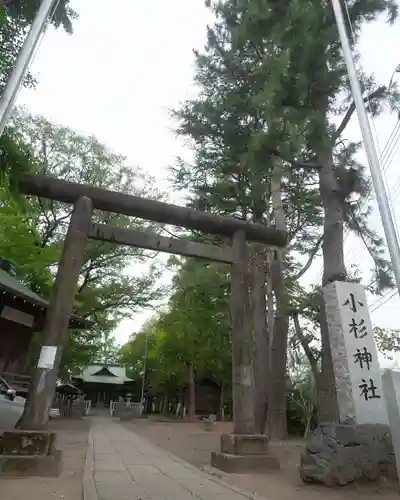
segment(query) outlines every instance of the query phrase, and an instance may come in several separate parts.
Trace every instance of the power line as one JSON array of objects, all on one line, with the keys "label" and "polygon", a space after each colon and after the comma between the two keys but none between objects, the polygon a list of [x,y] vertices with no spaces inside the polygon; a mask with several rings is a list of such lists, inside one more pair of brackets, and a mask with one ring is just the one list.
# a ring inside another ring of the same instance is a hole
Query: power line
[{"label": "power line", "polygon": [[[385,304],[389,301],[396,295],[397,291],[398,290],[395,290],[391,292],[389,296],[387,296],[388,294],[383,295],[383,296],[372,304],[371,303],[370,310],[370,314],[371,314],[382,307]],[[380,303],[380,304],[377,303],[381,302]],[[387,297],[386,299],[384,298]]]},{"label": "power line", "polygon": [[[380,159],[382,169],[382,173],[384,177],[388,195],[390,199],[391,205],[393,205],[393,193],[391,193],[387,181],[386,174],[392,162],[395,157],[400,146],[400,120],[398,120],[392,131],[391,135],[386,143],[385,147]],[[359,213],[365,208],[368,203],[374,199],[373,192],[371,189],[371,179],[368,182],[368,188],[370,191],[369,195],[365,198],[360,206]],[[346,253],[346,257],[349,259],[354,256],[354,252],[355,251],[351,250]],[[351,231],[346,227],[344,242],[349,235]],[[392,153],[394,149],[399,142],[399,145],[394,156]],[[400,177],[399,175],[397,182],[400,182]],[[396,228],[397,230],[397,223]]]},{"label": "power line", "polygon": [[[391,155],[392,150],[400,140],[400,120],[398,120],[395,125],[385,145],[380,157],[381,162],[383,159],[382,172],[384,173],[389,167],[391,162],[386,161]],[[372,190],[372,181],[370,178],[367,183],[367,188],[371,190],[367,197],[363,200],[359,207],[358,213],[360,213],[366,206],[374,197]],[[323,272],[323,266],[322,266],[313,281],[312,286],[313,287],[317,286],[318,282],[321,280]],[[344,244],[350,233],[351,235],[350,231],[347,227],[344,232]],[[400,186],[400,176],[399,178],[399,188]]]}]

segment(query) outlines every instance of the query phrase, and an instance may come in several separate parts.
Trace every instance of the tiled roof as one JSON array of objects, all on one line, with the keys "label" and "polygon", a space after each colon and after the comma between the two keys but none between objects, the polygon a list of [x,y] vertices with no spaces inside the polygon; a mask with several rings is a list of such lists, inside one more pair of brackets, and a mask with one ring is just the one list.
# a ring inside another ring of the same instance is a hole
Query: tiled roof
[{"label": "tiled roof", "polygon": [[9,273],[4,270],[0,268],[0,290],[8,292],[13,294],[33,304],[44,307],[48,307],[48,302],[37,294],[24,285]]},{"label": "tiled roof", "polygon": [[[79,375],[75,378],[83,380],[85,382],[99,383],[108,384],[121,385],[127,382],[131,382],[133,380],[126,376],[126,368],[122,366],[105,364],[103,365],[90,365]],[[109,375],[106,375],[106,372],[109,372]]]},{"label": "tiled roof", "polygon": [[[47,308],[49,304],[48,301],[43,298],[24,285],[8,272],[0,268],[0,292],[3,291],[10,293],[32,304],[43,308]],[[72,314],[71,316],[71,320],[76,322],[85,328],[89,328],[94,325],[92,322],[84,319]]]}]

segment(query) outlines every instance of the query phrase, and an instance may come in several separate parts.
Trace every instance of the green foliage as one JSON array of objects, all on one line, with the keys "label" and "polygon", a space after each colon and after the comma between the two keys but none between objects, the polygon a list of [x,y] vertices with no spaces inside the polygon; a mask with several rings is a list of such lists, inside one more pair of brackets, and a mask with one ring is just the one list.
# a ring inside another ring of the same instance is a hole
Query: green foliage
[{"label": "green foliage", "polygon": [[[110,151],[93,137],[84,137],[65,127],[54,125],[42,117],[33,117],[23,110],[14,115],[13,126],[18,136],[22,138],[35,155],[38,171],[74,182],[78,182],[157,199],[162,195],[153,187],[155,181],[137,168],[128,167],[125,158]],[[109,331],[115,327],[121,319],[146,306],[159,296],[159,290],[152,288],[159,274],[159,267],[154,263],[149,272],[137,278],[133,278],[126,274],[126,269],[135,262],[143,262],[147,254],[143,250],[99,242],[90,241],[87,246],[85,263],[82,270],[76,302],[76,312],[81,315],[94,321],[102,329]],[[33,222],[40,239],[40,247],[53,246],[60,247],[65,236],[72,208],[67,205],[49,200],[31,200],[33,215]],[[107,223],[115,226],[145,231],[158,228],[153,224],[120,215],[96,211],[93,218],[94,222]],[[48,289],[41,292],[48,295]]]},{"label": "green foliage", "polygon": [[[319,368],[320,344],[315,324],[320,322],[321,295],[319,290],[307,292],[299,285],[299,281],[323,247],[325,271],[324,277],[342,276],[352,281],[361,279],[352,269],[347,274],[342,257],[343,243],[342,226],[354,231],[364,242],[374,262],[374,277],[368,288],[376,293],[385,288],[393,286],[392,274],[382,239],[368,227],[369,207],[362,207],[371,187],[362,168],[355,159],[359,146],[342,138],[354,110],[348,79],[335,20],[330,3],[307,2],[295,0],[281,4],[271,0],[218,0],[207,2],[215,17],[215,23],[207,30],[207,41],[204,51],[195,53],[198,97],[184,102],[173,114],[177,122],[177,131],[193,149],[193,160],[188,163],[179,158],[173,172],[175,187],[189,191],[188,202],[191,206],[216,213],[269,224],[278,222],[272,201],[273,187],[272,178],[276,164],[281,165],[280,193],[290,240],[283,261],[286,297],[283,315],[298,312],[308,320],[307,329],[298,345],[306,348],[316,374]],[[387,13],[391,23],[398,14],[394,0],[346,2],[356,42],[363,23],[374,20],[380,13]],[[370,96],[372,114],[379,114],[386,104],[392,107],[398,96],[396,87],[379,87],[373,78],[359,73],[364,92]],[[197,291],[189,288],[187,293],[197,297]],[[185,302],[190,303],[190,299],[186,294]]]},{"label": "green foliage", "polygon": [[[93,360],[104,361],[116,360],[118,349],[109,335],[123,317],[128,317],[137,310],[150,305],[161,293],[156,284],[161,269],[155,261],[150,267],[149,271],[136,278],[130,276],[128,268],[136,263],[144,263],[147,255],[143,250],[90,241],[87,246],[85,261],[79,280],[74,313],[95,322],[95,330],[87,332],[70,332],[69,341],[64,351],[63,366],[64,373],[71,373]],[[22,110],[14,115],[12,126],[14,144],[26,149],[35,162],[27,163],[21,162],[22,166],[70,180],[108,188],[123,192],[157,198],[162,195],[153,187],[154,181],[139,169],[127,166],[125,158],[110,151],[93,137],[84,137],[67,128],[54,125],[42,117],[34,117]],[[13,191],[5,184],[0,190],[0,255],[12,262],[20,279],[35,291],[49,300],[56,269],[72,208],[64,204],[42,199],[15,197]],[[116,226],[146,231],[158,228],[153,224],[109,213],[95,212],[93,219],[97,222],[110,223]],[[19,148],[13,156],[13,148],[6,148],[8,164],[4,178],[12,177],[12,172],[17,172],[20,165]]]},{"label": "green foliage", "polygon": [[0,138],[0,186],[7,186],[17,195],[16,182],[20,173],[34,172],[36,168],[36,162],[30,149],[15,133],[13,129],[9,127],[4,132]]},{"label": "green foliage", "polygon": [[[5,13],[5,17],[11,19],[18,20],[19,23],[31,23],[35,17],[38,10],[41,4],[41,0],[6,0],[5,3],[6,7],[2,7]],[[77,19],[78,15],[70,6],[70,0],[62,0],[57,2],[57,6],[52,15],[52,24],[57,28],[62,26],[67,33],[72,34],[73,30],[72,23],[73,20]]]},{"label": "green foliage", "polygon": [[34,222],[35,214],[34,210],[22,210],[19,201],[13,198],[6,186],[0,187],[0,253],[1,257],[11,262],[15,269],[18,279],[39,293],[50,288],[52,283],[52,277],[49,269],[57,260],[59,256],[59,249],[57,245],[42,246],[40,236]]},{"label": "green foliage", "polygon": [[229,285],[228,268],[222,265],[210,264],[192,260],[176,261],[177,271],[172,287],[172,294],[166,311],[157,315],[136,335],[122,349],[122,358],[129,368],[132,375],[142,376],[146,337],[148,341],[148,350],[146,374],[153,395],[164,391],[176,393],[187,383],[187,365],[192,364],[198,377],[210,376],[221,385],[229,385],[231,378],[231,348],[230,344]]},{"label": "green foliage", "polygon": [[[0,96],[15,64],[24,42],[25,38],[34,19],[41,2],[40,0],[7,0],[1,3],[0,13]],[[52,18],[52,24],[58,29],[61,25],[68,33],[72,33],[72,23],[77,17],[77,15],[70,6],[70,0],[60,0]],[[27,86],[34,86],[36,82],[32,75],[28,73],[23,84]]]},{"label": "green foliage", "polygon": [[292,380],[287,388],[287,414],[288,430],[289,434],[307,437],[309,433],[317,425],[316,412],[316,395],[315,390],[312,385],[310,375],[302,379]]},{"label": "green foliage", "polygon": [[385,358],[392,359],[392,354],[400,352],[400,331],[397,329],[388,329],[377,327],[375,327],[373,331],[376,344],[379,351],[380,352],[385,355]]}]

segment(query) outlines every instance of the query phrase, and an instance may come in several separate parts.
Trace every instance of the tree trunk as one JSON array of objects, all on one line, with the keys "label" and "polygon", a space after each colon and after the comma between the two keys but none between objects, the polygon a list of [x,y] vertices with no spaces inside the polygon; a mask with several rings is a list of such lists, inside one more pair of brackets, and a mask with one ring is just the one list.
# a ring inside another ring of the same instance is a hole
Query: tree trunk
[{"label": "tree trunk", "polygon": [[[345,281],[347,274],[344,261],[343,240],[344,206],[344,200],[335,175],[331,148],[318,154],[318,160],[321,166],[319,173],[319,186],[324,209],[323,258],[323,274],[322,287],[333,281]],[[322,349],[321,372],[316,381],[319,419],[320,423],[328,421],[337,421],[338,414],[332,358],[329,339],[329,333],[326,319],[325,304],[321,294],[320,311],[321,343]]]},{"label": "tree trunk", "polygon": [[332,150],[318,154],[318,159],[321,166],[319,173],[319,184],[322,201],[324,208],[324,234],[322,247],[323,249],[323,262],[324,264],[322,286],[334,281],[345,281],[347,274],[344,262],[343,239],[344,201],[335,175],[333,161]]},{"label": "tree trunk", "polygon": [[326,317],[325,305],[322,293],[320,299],[320,314],[321,343],[322,355],[320,372],[316,380],[317,403],[318,413],[318,419],[319,423],[334,422],[339,422],[339,417],[335,381],[333,367],[333,362],[330,345],[328,327]]},{"label": "tree trunk", "polygon": [[276,260],[273,265],[274,270],[271,274],[276,298],[276,312],[274,320],[274,334],[271,351],[271,362],[269,382],[268,413],[268,432],[270,439],[285,439],[287,435],[286,404],[287,357],[287,345],[289,321],[287,311],[286,297],[284,290],[284,283],[282,271],[279,260]]},{"label": "tree trunk", "polygon": [[272,343],[274,336],[274,324],[275,314],[274,299],[272,283],[271,275],[270,270],[275,255],[275,251],[268,251],[268,275],[266,280],[267,294],[267,327],[269,335],[269,366],[271,366],[271,361]]},{"label": "tree trunk", "polygon": [[223,421],[225,420],[225,414],[224,395],[224,386],[225,385],[221,384],[220,404],[220,420]]},{"label": "tree trunk", "polygon": [[[274,294],[276,301],[276,310],[274,322],[274,331],[271,350],[271,361],[269,383],[268,412],[268,421],[269,437],[272,439],[285,439],[287,435],[286,404],[287,355],[287,345],[289,321],[288,315],[287,300],[283,270],[283,251],[277,250],[275,253],[275,259],[270,268],[270,272]],[[271,191],[275,217],[276,227],[286,232],[286,225],[281,193],[281,179],[282,173],[281,166],[281,162],[277,159],[271,181]]]},{"label": "tree trunk", "polygon": [[267,314],[266,293],[266,270],[265,253],[262,248],[258,248],[253,261],[253,267],[252,271],[253,283],[252,289],[253,295],[254,337],[255,343],[254,373],[255,383],[255,432],[264,435],[267,416],[268,394],[269,364],[269,339],[266,314]]},{"label": "tree trunk", "polygon": [[318,363],[313,354],[308,341],[305,337],[302,331],[299,320],[298,313],[293,314],[293,319],[295,330],[296,335],[299,340],[302,347],[310,365],[311,372],[315,383],[319,375]]},{"label": "tree trunk", "polygon": [[161,413],[165,415],[166,413],[167,415],[168,405],[168,395],[165,395],[163,400],[162,403],[162,408]]},{"label": "tree trunk", "polygon": [[195,387],[194,372],[193,365],[194,364],[190,363],[187,365],[188,387],[188,399],[189,397],[188,406],[188,412],[189,420],[195,420],[196,415],[195,402]]}]

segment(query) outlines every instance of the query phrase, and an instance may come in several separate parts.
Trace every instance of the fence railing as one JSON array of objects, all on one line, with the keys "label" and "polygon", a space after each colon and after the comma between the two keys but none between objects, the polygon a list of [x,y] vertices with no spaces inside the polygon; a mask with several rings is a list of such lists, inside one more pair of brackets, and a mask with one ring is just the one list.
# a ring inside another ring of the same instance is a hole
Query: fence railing
[{"label": "fence railing", "polygon": [[[123,406],[128,409],[129,409],[132,414],[140,416],[142,415],[144,407],[142,403],[138,402],[124,401]],[[116,408],[119,403],[118,401],[110,401],[109,409],[109,413],[112,418],[115,414],[116,410]]]},{"label": "fence railing", "polygon": [[90,414],[89,413],[91,408],[91,402],[92,404],[91,400],[86,400],[84,401],[85,407],[85,414],[86,416]]}]

